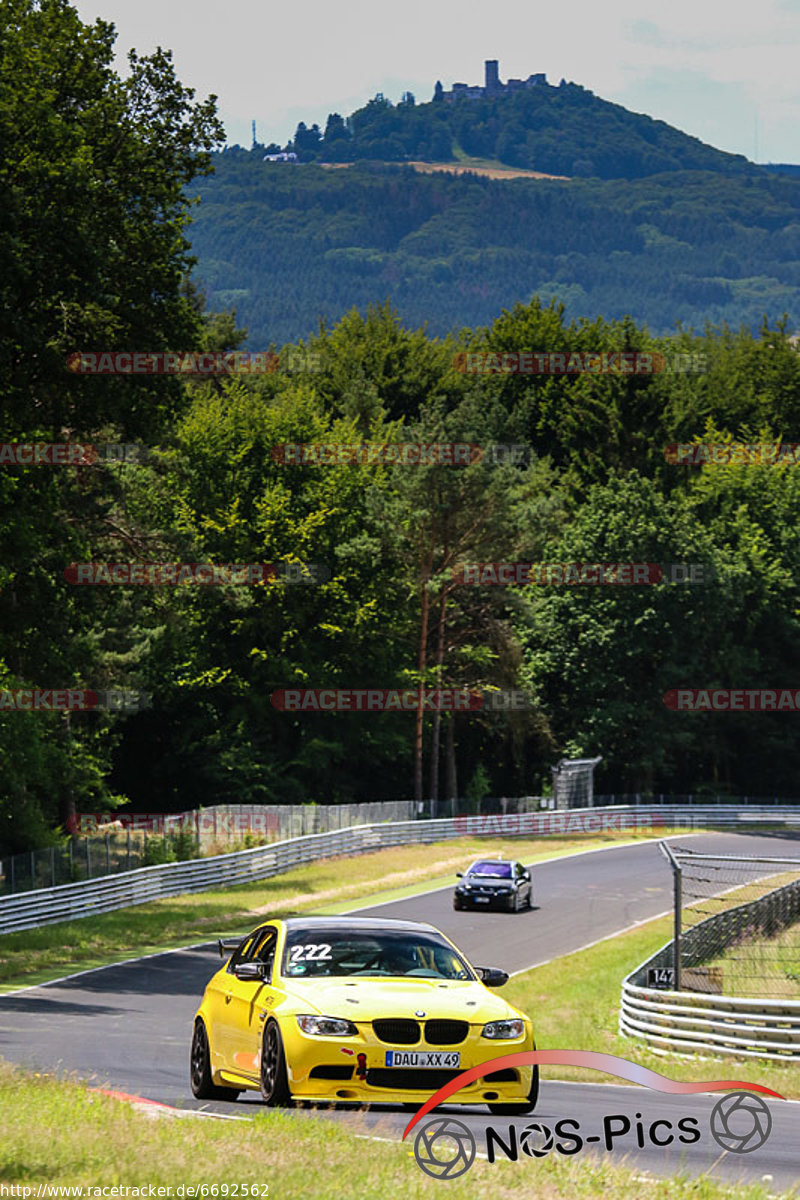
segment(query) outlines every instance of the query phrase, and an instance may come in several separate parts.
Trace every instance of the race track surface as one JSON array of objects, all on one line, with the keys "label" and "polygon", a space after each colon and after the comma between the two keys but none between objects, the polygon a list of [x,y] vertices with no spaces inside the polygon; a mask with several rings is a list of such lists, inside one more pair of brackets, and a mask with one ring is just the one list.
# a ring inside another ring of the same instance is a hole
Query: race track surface
[{"label": "race track surface", "polygon": [[[207,981],[220,964],[215,944],[124,963],[0,997],[0,1057],[33,1069],[75,1073],[92,1085],[110,1087],[177,1106],[246,1117],[262,1108],[257,1093],[245,1093],[237,1104],[204,1104],[193,1099],[188,1086],[188,1056],[192,1019]],[[591,853],[533,866],[534,909],[517,914],[452,911],[452,888],[358,910],[360,914],[428,921],[449,935],[474,963],[518,971],[570,952],[671,909],[671,872],[655,841]],[[660,1175],[683,1169],[694,1175],[713,1166],[713,1174],[744,1181],[772,1176],[771,1188],[788,1188],[800,1179],[800,1105],[769,1100],[774,1126],[768,1142],[754,1153],[739,1155],[723,1152],[708,1134],[708,1117],[719,1096],[671,1097],[640,1088],[556,1082],[557,1068],[546,1068],[537,1113],[514,1120],[519,1127],[535,1119],[551,1126],[562,1117],[577,1118],[586,1136],[602,1135],[604,1116],[627,1114],[635,1131],[635,1113],[641,1112],[646,1125],[659,1118],[699,1117],[702,1132],[700,1143],[684,1147],[638,1146],[634,1135],[619,1138],[611,1154],[629,1154],[634,1165]],[[789,837],[706,834],[671,837],[670,843],[718,853],[800,857],[800,842]],[[398,1139],[411,1114],[399,1109],[380,1108],[368,1112],[343,1109],[297,1112],[297,1119],[334,1119],[360,1131]],[[487,1124],[501,1132],[509,1120],[454,1105],[436,1113],[450,1112],[478,1134],[478,1150]],[[736,1077],[735,1065],[709,1062],[709,1078]],[[769,1086],[770,1066],[764,1063],[762,1082]],[[507,855],[513,855],[513,841],[507,842]]]}]

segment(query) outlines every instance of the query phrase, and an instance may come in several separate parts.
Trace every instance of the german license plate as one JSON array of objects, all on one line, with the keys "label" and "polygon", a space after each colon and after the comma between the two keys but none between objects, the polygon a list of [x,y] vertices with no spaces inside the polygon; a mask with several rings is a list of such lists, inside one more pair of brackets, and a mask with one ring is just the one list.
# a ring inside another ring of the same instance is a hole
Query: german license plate
[{"label": "german license plate", "polygon": [[460,1068],[460,1052],[407,1051],[389,1050],[385,1052],[385,1067],[442,1068]]},{"label": "german license plate", "polygon": [[489,903],[490,897],[478,896],[475,899],[477,903]]}]

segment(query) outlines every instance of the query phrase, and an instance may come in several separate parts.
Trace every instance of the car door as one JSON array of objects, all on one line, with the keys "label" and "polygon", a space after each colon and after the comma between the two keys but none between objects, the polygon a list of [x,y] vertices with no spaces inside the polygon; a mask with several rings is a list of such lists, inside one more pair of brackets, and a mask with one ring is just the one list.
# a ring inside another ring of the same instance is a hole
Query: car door
[{"label": "car door", "polygon": [[525,904],[529,891],[529,887],[526,870],[521,863],[517,862],[514,865],[515,888],[517,893],[517,906],[521,907]]},{"label": "car door", "polygon": [[[223,1070],[256,1079],[259,1072],[259,1057],[263,1022],[273,1001],[271,982],[277,935],[277,929],[272,926],[261,927],[232,957],[227,970],[223,987],[224,997],[224,1011],[220,1021],[219,1049],[223,1061],[220,1065]],[[240,964],[257,964],[263,967],[264,979],[237,979],[236,970]]]}]

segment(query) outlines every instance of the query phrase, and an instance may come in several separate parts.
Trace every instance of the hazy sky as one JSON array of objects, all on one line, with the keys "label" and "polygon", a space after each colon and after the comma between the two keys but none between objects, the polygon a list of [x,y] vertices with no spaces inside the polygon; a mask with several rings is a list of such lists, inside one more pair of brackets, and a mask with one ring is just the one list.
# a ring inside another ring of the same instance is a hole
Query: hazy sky
[{"label": "hazy sky", "polygon": [[593,90],[599,96],[663,120],[718,147],[761,161],[800,163],[800,0],[763,0],[745,5],[729,0],[670,0],[669,5],[645,0],[570,0],[537,4],[535,0],[497,0],[474,6],[467,0],[301,0],[281,4],[265,0],[78,0],[77,8],[86,22],[101,16],[117,25],[120,72],[130,47],[145,53],[160,45],[173,49],[179,79],[202,96],[216,92],[229,143],[251,144],[250,122],[255,117],[259,141],[287,141],[300,120],[323,123],[331,110],[345,115],[380,91],[395,103],[407,89],[420,101],[430,99],[435,81],[482,83],[484,58],[499,58],[501,79],[543,71],[551,84],[566,78]]}]

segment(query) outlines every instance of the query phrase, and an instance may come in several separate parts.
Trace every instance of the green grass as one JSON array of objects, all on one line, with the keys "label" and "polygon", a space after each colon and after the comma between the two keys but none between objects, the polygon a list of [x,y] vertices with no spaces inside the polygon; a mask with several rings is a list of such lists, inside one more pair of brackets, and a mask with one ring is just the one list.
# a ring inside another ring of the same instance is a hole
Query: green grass
[{"label": "green grass", "polygon": [[722,968],[723,991],[726,996],[744,997],[758,995],[776,999],[800,1000],[800,922],[771,938],[745,938],[709,962],[710,966]]},{"label": "green grass", "polygon": [[[669,940],[672,932],[671,917],[664,917],[577,953],[570,954],[512,978],[502,991],[502,996],[533,1018],[539,1049],[561,1048],[591,1050],[614,1054],[681,1081],[733,1078],[763,1084],[790,1098],[800,1098],[800,1075],[796,1059],[793,1064],[715,1056],[708,1051],[697,1057],[655,1053],[640,1041],[619,1036],[617,1029],[622,978]],[[609,1083],[609,1077],[592,1070],[552,1066],[543,1070],[544,1077]]]},{"label": "green grass", "polygon": [[[424,1176],[396,1134],[382,1127],[368,1131],[361,1114],[351,1112],[346,1125],[293,1112],[259,1112],[252,1123],[147,1117],[124,1104],[88,1090],[78,1082],[31,1074],[0,1062],[0,1180],[8,1183],[98,1186],[268,1184],[270,1200],[342,1200],[382,1200],[399,1195],[415,1200],[440,1200],[447,1185]],[[497,852],[497,844],[468,839],[426,847],[400,848],[346,860],[328,860],[260,884],[147,905],[91,919],[0,938],[0,968],[9,979],[28,969],[30,959],[45,959],[51,968],[86,966],[89,957],[142,953],[152,944],[182,944],[243,925],[254,907],[267,905],[270,912],[318,909],[321,896],[337,890],[338,902],[376,899],[373,879],[389,882],[403,876],[399,889],[428,887],[439,877],[452,884],[452,873],[437,875],[443,861]],[[539,1047],[599,1050],[614,1053],[677,1079],[737,1078],[765,1084],[790,1097],[800,1094],[797,1066],[719,1059],[691,1060],[657,1055],[636,1041],[618,1038],[616,1031],[621,978],[669,938],[670,920],[665,918],[514,977],[501,993],[534,1017]],[[553,1155],[541,1160],[490,1164],[479,1159],[452,1192],[461,1200],[518,1200],[521,1195],[543,1200],[576,1200],[595,1196],[612,1200],[768,1200],[766,1185],[730,1186],[708,1178],[651,1180],[635,1168],[584,1155],[569,1159]],[[624,840],[620,834],[600,837],[505,843],[504,850],[530,861]],[[550,1067],[543,1076],[609,1082],[609,1077],[596,1072]]]},{"label": "green grass", "polygon": [[272,878],[245,885],[172,898],[81,919],[0,936],[0,991],[43,982],[73,972],[213,939],[219,935],[245,932],[263,919],[301,912],[333,912],[388,900],[455,883],[455,872],[477,857],[495,855],[499,852],[531,863],[587,850],[664,836],[664,829],[653,832],[613,831],[581,836],[505,840],[471,837],[424,846],[416,845],[392,848],[352,857],[322,860]]},{"label": "green grass", "polygon": [[90,1091],[76,1083],[23,1072],[0,1062],[0,1181],[35,1188],[39,1185],[98,1187],[159,1187],[240,1185],[267,1185],[269,1200],[385,1200],[399,1196],[411,1200],[441,1200],[446,1193],[462,1200],[518,1200],[522,1196],[545,1200],[574,1200],[583,1196],[613,1200],[768,1200],[765,1186],[735,1187],[707,1179],[649,1181],[638,1171],[585,1155],[570,1159],[552,1155],[542,1160],[490,1163],[478,1159],[455,1187],[427,1177],[413,1160],[411,1146],[401,1143],[396,1133],[383,1132],[387,1140],[354,1140],[354,1132],[367,1133],[361,1115],[353,1112],[346,1124],[298,1113],[261,1111],[248,1124],[208,1119],[153,1119],[120,1102]]}]

